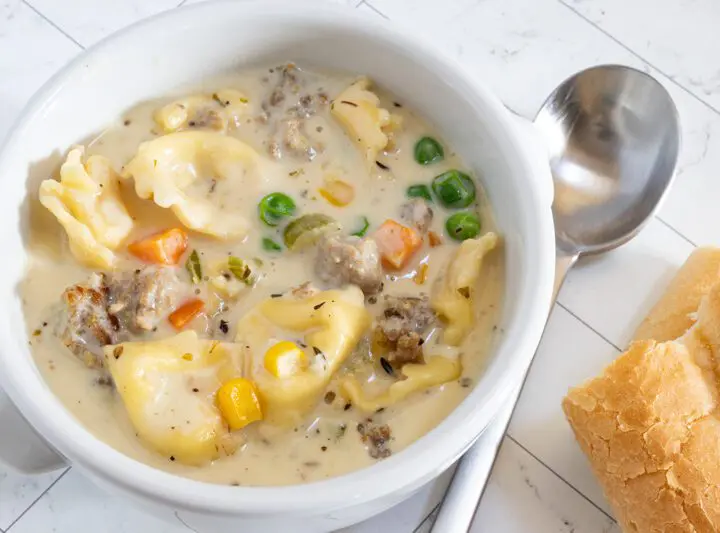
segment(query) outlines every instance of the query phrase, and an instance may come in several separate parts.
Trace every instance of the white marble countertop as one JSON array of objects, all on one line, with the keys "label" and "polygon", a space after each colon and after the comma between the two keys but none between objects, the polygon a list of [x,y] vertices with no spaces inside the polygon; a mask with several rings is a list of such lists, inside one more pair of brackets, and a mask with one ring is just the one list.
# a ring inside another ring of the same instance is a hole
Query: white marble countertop
[{"label": "white marble countertop", "polygon": [[[570,276],[556,306],[473,527],[473,532],[522,533],[570,532],[579,533],[620,532],[561,413],[559,403],[567,388],[597,373],[616,356],[673,273],[695,245],[720,243],[720,182],[716,174],[720,164],[720,44],[716,29],[720,20],[720,4],[714,0],[659,1],[653,0],[368,0],[334,0],[348,3],[372,16],[385,17],[408,26],[453,54],[487,81],[511,109],[530,117],[557,83],[577,70],[598,63],[621,63],[644,69],[666,86],[676,102],[681,115],[683,142],[678,178],[664,207],[638,238],[621,249],[597,259],[582,261]],[[0,139],[31,94],[56,70],[86,47],[120,27],[185,2],[175,0],[0,0]],[[23,477],[0,468],[0,533],[80,533],[100,531],[110,533],[187,533],[184,529],[161,523],[100,492],[72,469],[38,477]],[[354,533],[427,531],[448,481],[447,475],[410,500],[383,515],[349,530]]]}]

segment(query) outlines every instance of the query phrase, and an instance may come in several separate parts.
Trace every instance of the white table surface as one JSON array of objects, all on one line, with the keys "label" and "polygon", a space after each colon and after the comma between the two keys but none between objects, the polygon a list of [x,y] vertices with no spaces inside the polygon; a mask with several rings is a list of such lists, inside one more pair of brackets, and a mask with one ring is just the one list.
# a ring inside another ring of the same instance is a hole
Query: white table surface
[{"label": "white table surface", "polygon": [[[579,69],[598,63],[621,63],[644,69],[666,86],[676,102],[681,115],[683,145],[677,181],[663,209],[635,241],[606,256],[581,262],[570,276],[556,306],[473,528],[474,532],[513,533],[592,533],[620,531],[560,411],[560,400],[568,387],[598,373],[627,343],[633,331],[671,276],[695,245],[720,244],[720,115],[720,40],[716,31],[720,21],[720,3],[713,0],[370,0],[334,0],[348,3],[371,16],[388,18],[410,27],[460,59],[468,67],[483,76],[512,110],[530,117],[557,83]],[[45,79],[85,48],[116,29],[163,10],[176,8],[179,0],[0,0],[0,139],[27,100]],[[38,477],[23,477],[0,468],[0,532],[23,533],[180,533],[188,530],[161,523],[103,494],[72,469]],[[447,475],[409,501],[379,517],[349,530],[354,533],[427,531],[448,481]]]}]

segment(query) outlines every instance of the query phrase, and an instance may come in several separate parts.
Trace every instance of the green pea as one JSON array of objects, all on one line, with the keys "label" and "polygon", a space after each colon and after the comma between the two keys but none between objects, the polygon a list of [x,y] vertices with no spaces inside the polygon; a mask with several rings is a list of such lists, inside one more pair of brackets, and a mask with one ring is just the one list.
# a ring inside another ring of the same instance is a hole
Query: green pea
[{"label": "green pea", "polygon": [[466,174],[460,171],[454,169],[443,173],[434,178],[432,184],[432,188],[435,194],[444,206],[450,208],[464,208],[469,206],[475,199],[476,193],[476,189],[472,179]]},{"label": "green pea", "polygon": [[444,160],[444,152],[443,148],[439,142],[431,137],[423,137],[415,143],[414,151],[414,155],[416,162],[422,165],[427,165]]},{"label": "green pea", "polygon": [[270,226],[277,226],[284,217],[292,216],[295,212],[296,206],[293,200],[285,194],[276,192],[267,195],[259,202],[259,215],[261,220]]},{"label": "green pea", "polygon": [[411,198],[422,198],[432,203],[432,199],[429,187],[425,185],[410,185],[406,191],[406,195]]},{"label": "green pea", "polygon": [[367,232],[368,229],[370,224],[368,218],[364,216],[362,218],[362,227],[358,230],[350,234],[353,236],[362,237],[364,237]]},{"label": "green pea", "polygon": [[269,251],[281,251],[282,249],[281,245],[280,245],[272,239],[266,237],[262,239],[262,246],[264,250]]},{"label": "green pea", "polygon": [[461,241],[475,237],[479,235],[481,228],[481,224],[479,219],[474,213],[468,212],[460,212],[452,215],[446,220],[446,229],[450,237],[456,240]]}]

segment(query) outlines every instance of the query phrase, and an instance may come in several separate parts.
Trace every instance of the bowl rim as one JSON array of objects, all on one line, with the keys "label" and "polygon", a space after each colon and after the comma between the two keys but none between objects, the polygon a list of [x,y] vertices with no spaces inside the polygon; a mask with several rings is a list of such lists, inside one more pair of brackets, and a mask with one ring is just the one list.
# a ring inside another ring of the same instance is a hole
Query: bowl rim
[{"label": "bowl rim", "polygon": [[[535,208],[536,242],[530,243],[536,253],[533,269],[526,269],[525,275],[532,276],[525,295],[526,303],[518,312],[524,320],[523,335],[508,341],[505,351],[509,357],[507,365],[493,365],[470,394],[436,427],[398,454],[368,467],[325,480],[287,486],[235,487],[202,482],[160,470],[140,462],[116,450],[86,429],[62,404],[47,387],[29,357],[28,364],[10,364],[6,350],[0,351],[0,359],[6,371],[0,374],[6,392],[36,430],[66,457],[96,478],[131,493],[191,510],[226,515],[307,514],[309,510],[326,513],[369,502],[390,494],[406,492],[432,479],[450,466],[471,444],[493,417],[525,371],[530,357],[538,345],[550,306],[554,269],[554,228],[545,190],[549,184],[530,180],[523,192]],[[84,63],[148,32],[157,32],[182,20],[216,15],[218,6],[240,11],[244,17],[267,16],[277,10],[301,23],[307,18],[308,5],[299,6],[291,0],[264,2],[260,1],[239,3],[228,0],[217,0],[166,11],[131,25],[105,38],[81,53],[57,73],[30,99],[0,148],[0,176],[15,146],[69,78],[83,68]],[[550,172],[538,169],[534,156],[523,143],[515,120],[493,94],[474,78],[455,60],[393,25],[360,13],[348,7],[320,3],[322,11],[312,13],[313,22],[338,26],[382,38],[389,45],[411,49],[433,63],[439,73],[471,89],[474,106],[484,109],[488,124],[510,151],[519,155],[518,160],[526,177]],[[29,349],[18,341],[7,320],[0,320],[0,345]],[[482,407],[473,409],[471,404],[482,399]]]}]

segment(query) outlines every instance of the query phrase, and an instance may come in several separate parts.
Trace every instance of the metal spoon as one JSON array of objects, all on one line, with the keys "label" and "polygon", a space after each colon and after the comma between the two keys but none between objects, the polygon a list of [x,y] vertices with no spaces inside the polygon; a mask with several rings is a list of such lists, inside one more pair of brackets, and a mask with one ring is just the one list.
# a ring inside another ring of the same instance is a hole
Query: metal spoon
[{"label": "metal spoon", "polygon": [[[649,75],[626,66],[608,65],[589,68],[567,79],[550,95],[535,117],[534,124],[548,151],[555,191],[552,209],[555,223],[557,254],[554,303],[568,271],[581,256],[603,253],[628,242],[646,225],[658,208],[674,177],[680,142],[679,119],[675,105],[666,90]],[[519,379],[519,386],[504,408],[459,463],[432,530],[436,533],[468,532],[527,374]]]}]

